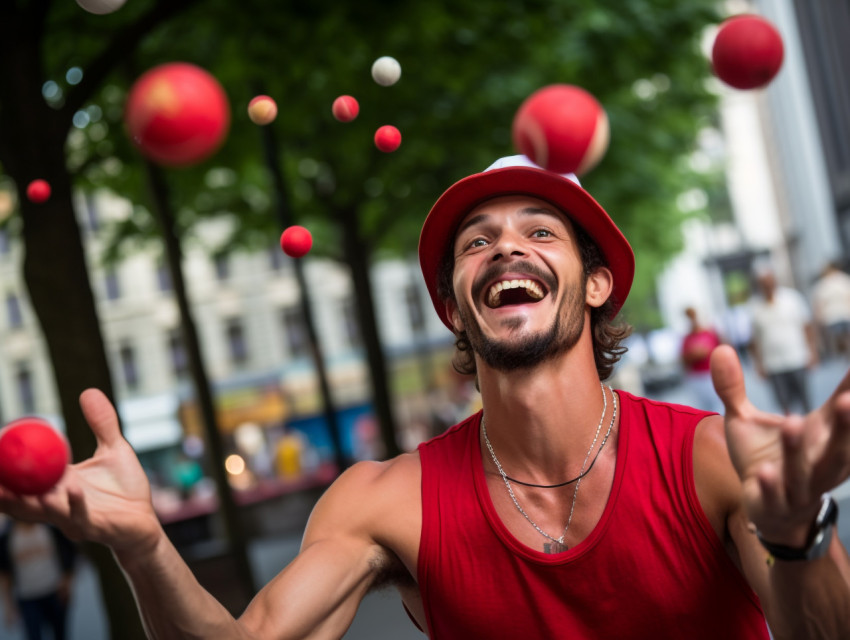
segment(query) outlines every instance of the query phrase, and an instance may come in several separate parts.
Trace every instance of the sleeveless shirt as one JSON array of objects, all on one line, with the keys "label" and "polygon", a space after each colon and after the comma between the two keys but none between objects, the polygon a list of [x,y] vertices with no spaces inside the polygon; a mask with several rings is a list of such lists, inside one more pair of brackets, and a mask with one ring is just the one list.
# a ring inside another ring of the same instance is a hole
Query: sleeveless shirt
[{"label": "sleeveless shirt", "polygon": [[709,413],[682,406],[646,400],[619,390],[621,404],[617,458],[613,485],[602,517],[586,539],[563,553],[549,555],[518,542],[498,517],[486,483],[479,442],[480,412],[420,446],[423,520],[418,565],[418,579],[431,640],[598,639],[769,639],[769,632],[757,597],[730,558],[699,504],[693,474],[693,443],[696,424]]}]

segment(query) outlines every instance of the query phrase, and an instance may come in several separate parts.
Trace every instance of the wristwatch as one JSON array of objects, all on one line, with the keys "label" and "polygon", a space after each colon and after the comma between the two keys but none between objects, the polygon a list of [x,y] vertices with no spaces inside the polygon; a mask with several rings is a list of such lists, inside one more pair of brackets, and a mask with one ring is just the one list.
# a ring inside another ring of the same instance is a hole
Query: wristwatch
[{"label": "wristwatch", "polygon": [[837,504],[830,494],[826,493],[822,495],[822,504],[805,546],[801,548],[792,547],[771,543],[765,540],[759,531],[755,531],[758,539],[762,545],[775,559],[787,561],[813,560],[824,556],[827,552],[837,520],[838,510]]}]

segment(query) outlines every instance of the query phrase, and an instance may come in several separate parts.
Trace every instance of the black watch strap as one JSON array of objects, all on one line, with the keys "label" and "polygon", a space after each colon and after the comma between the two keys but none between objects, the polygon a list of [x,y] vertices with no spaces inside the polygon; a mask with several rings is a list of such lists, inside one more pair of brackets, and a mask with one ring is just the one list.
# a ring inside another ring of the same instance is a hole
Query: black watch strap
[{"label": "black watch strap", "polygon": [[824,556],[828,549],[833,533],[838,513],[837,504],[830,494],[824,494],[821,506],[805,546],[801,548],[791,547],[772,543],[764,539],[758,531],[756,533],[761,544],[775,559],[789,561],[813,560]]}]

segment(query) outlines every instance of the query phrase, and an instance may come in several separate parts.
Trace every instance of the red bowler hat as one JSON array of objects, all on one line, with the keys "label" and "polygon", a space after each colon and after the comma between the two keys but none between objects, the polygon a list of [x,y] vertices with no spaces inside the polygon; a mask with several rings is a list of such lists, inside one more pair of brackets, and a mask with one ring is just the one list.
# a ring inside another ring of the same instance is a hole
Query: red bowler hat
[{"label": "red bowler hat", "polygon": [[484,171],[462,179],[446,190],[433,206],[425,221],[420,235],[419,248],[420,265],[436,312],[445,325],[453,331],[453,327],[446,313],[445,303],[438,294],[439,267],[441,259],[453,242],[457,227],[466,214],[480,204],[493,198],[509,195],[526,195],[547,201],[566,214],[571,221],[581,227],[598,245],[613,275],[612,316],[620,310],[631,288],[635,267],[633,251],[625,237],[610,217],[589,193],[582,188],[575,174],[558,174],[541,168],[523,155],[501,158]]}]

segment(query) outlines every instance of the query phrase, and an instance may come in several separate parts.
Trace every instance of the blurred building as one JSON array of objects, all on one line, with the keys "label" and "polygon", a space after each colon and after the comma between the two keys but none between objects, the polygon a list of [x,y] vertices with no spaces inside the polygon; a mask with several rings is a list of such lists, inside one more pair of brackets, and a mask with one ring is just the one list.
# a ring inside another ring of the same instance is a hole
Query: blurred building
[{"label": "blurred building", "polygon": [[[320,398],[291,259],[281,252],[276,238],[270,238],[268,250],[216,256],[213,250],[227,239],[227,222],[220,220],[202,224],[184,244],[184,271],[209,377],[214,387],[221,429],[230,437],[242,425],[280,426],[321,412]],[[76,206],[89,257],[90,273],[123,424],[128,439],[141,454],[178,449],[186,436],[201,432],[181,334],[178,308],[172,294],[170,276],[158,249],[141,249],[112,266],[102,264],[104,224],[130,215],[131,203],[101,192],[95,197],[78,197]],[[0,417],[4,422],[24,414],[40,414],[62,424],[48,355],[20,273],[23,246],[0,230],[0,278],[4,309],[0,313]],[[304,265],[317,329],[337,409],[344,411],[369,404],[369,385],[348,268],[333,261],[307,257]],[[417,266],[413,262],[387,260],[374,267],[373,282],[380,331],[388,358],[409,353],[420,344],[445,342],[451,337],[429,308],[429,298]]]},{"label": "blurred building", "polygon": [[[724,3],[729,15],[748,12],[761,14],[775,25],[784,39],[784,60],[780,72],[766,88],[749,91],[734,90],[715,80],[712,84],[721,97],[719,126],[704,131],[693,162],[707,171],[725,166],[729,214],[724,216],[726,203],[719,203],[699,193],[683,194],[679,205],[686,211],[704,211],[685,226],[686,248],[659,280],[660,303],[667,325],[685,331],[682,309],[690,305],[721,328],[731,313],[750,293],[753,269],[763,262],[772,265],[783,283],[806,292],[828,261],[836,260],[848,266],[850,246],[850,5],[844,2],[811,2],[807,0],[738,0]],[[715,32],[706,34],[705,51],[708,59]]]}]

